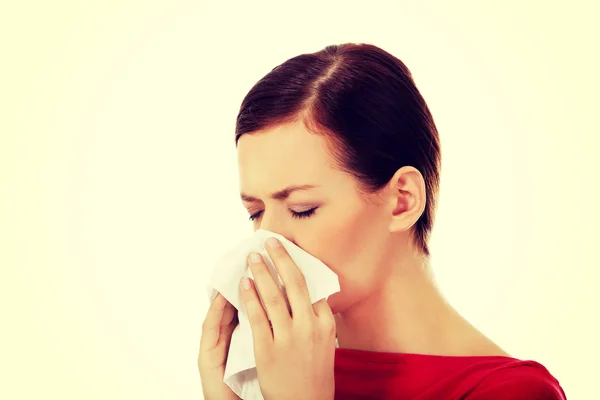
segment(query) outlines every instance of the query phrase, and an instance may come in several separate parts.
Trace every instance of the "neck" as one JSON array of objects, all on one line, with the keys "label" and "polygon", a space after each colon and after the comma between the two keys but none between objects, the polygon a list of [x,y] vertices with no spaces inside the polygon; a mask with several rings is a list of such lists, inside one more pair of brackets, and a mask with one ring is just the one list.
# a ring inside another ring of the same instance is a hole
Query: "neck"
[{"label": "neck", "polygon": [[452,340],[450,333],[469,331],[465,328],[468,323],[460,317],[444,299],[434,283],[430,272],[428,260],[418,257],[406,256],[396,261],[399,266],[369,295],[343,312],[336,314],[336,322],[339,348],[384,352],[451,355],[457,348],[456,342]]}]

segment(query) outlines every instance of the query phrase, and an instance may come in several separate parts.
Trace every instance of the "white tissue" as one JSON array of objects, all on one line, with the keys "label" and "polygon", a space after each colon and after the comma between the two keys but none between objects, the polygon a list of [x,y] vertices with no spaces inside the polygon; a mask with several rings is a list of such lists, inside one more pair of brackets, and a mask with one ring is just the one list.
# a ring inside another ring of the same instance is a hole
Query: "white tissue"
[{"label": "white tissue", "polygon": [[258,383],[251,328],[240,295],[240,280],[246,276],[253,278],[251,272],[247,267],[247,258],[250,252],[257,252],[261,254],[279,286],[285,294],[285,288],[264,246],[265,240],[270,237],[278,238],[306,278],[311,304],[340,291],[338,276],[322,262],[318,259],[278,234],[260,228],[252,236],[224,255],[217,264],[213,272],[208,290],[211,301],[218,291],[238,310],[239,323],[233,332],[224,375],[224,382],[241,398],[245,400],[263,399]]}]

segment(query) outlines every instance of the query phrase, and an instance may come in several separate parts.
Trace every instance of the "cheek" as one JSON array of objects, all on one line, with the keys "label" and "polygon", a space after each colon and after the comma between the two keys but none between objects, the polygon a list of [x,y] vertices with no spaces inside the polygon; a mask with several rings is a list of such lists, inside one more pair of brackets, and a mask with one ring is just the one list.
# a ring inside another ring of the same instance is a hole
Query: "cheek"
[{"label": "cheek", "polygon": [[382,255],[382,243],[385,243],[388,231],[385,211],[373,205],[368,205],[348,195],[347,201],[337,203],[317,217],[301,231],[296,231],[294,237],[297,241],[298,245],[324,262],[339,278],[341,291],[331,296],[328,302],[334,313],[342,312],[356,302],[376,291],[381,281],[384,277],[378,270]]},{"label": "cheek", "polygon": [[372,243],[381,239],[374,232],[381,231],[381,227],[377,227],[377,219],[371,210],[365,207],[356,207],[348,213],[349,207],[337,207],[346,212],[334,213],[319,221],[319,227],[313,226],[311,232],[307,234],[301,246],[321,260],[338,275],[342,289],[361,284],[368,285],[372,277],[375,262],[376,254],[372,254]]}]

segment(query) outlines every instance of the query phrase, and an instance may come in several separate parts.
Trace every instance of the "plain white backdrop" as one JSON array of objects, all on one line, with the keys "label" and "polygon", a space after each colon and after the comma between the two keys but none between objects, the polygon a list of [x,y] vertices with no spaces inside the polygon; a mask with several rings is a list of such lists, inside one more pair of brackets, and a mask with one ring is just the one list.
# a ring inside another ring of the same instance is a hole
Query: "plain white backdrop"
[{"label": "plain white backdrop", "polygon": [[415,1],[381,2],[274,2],[136,1],[24,2],[1,6],[0,38],[2,45],[0,160],[0,247],[2,330],[0,397],[8,399],[202,399],[196,361],[202,321],[208,305],[205,288],[211,268],[222,253],[253,230],[239,201],[234,134],[235,119],[242,99],[255,82],[287,58],[344,42],[366,42],[384,48],[407,64],[432,111],[441,135],[443,165],[440,202],[431,246],[436,277],[445,295],[465,316],[515,357],[540,361],[558,378],[570,399],[591,399],[596,391],[598,348],[598,233],[598,92],[598,31],[592,31],[594,11],[582,1],[563,2]]}]

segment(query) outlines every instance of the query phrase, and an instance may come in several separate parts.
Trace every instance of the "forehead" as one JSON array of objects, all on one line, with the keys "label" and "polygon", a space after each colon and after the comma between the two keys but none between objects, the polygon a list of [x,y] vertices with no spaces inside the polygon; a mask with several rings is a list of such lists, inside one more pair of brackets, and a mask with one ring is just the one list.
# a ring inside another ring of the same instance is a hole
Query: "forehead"
[{"label": "forehead", "polygon": [[237,149],[240,184],[242,191],[249,192],[277,190],[289,185],[302,184],[317,184],[333,172],[333,165],[331,157],[327,151],[327,139],[319,135],[309,132],[301,121],[293,124],[281,125],[265,131],[244,135],[239,139]]}]

